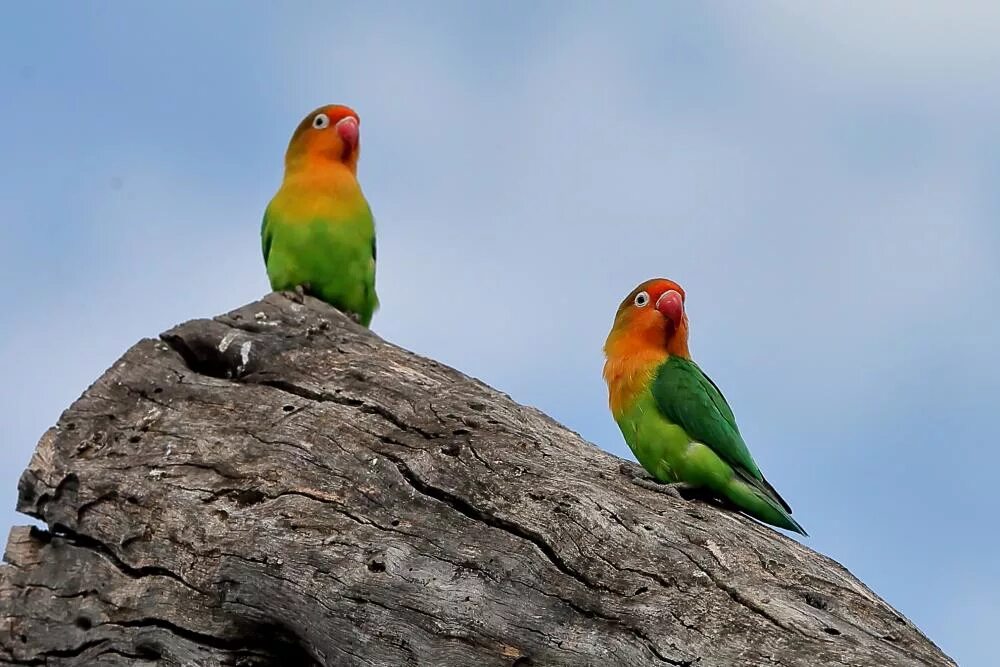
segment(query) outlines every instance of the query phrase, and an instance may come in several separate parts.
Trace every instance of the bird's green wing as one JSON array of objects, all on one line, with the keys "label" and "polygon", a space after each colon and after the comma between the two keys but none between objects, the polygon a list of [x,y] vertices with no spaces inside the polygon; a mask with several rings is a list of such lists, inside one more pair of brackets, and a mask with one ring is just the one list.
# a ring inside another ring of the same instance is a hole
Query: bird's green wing
[{"label": "bird's green wing", "polygon": [[691,360],[672,356],[660,366],[653,382],[652,393],[658,408],[668,420],[682,427],[692,439],[709,447],[721,458],[739,472],[749,476],[758,481],[763,481],[763,476],[751,455],[739,431],[732,411],[721,392],[711,379]]},{"label": "bird's green wing", "polygon": [[[669,421],[682,427],[690,438],[709,447],[724,461],[731,466],[737,475],[768,497],[787,512],[791,514],[791,508],[764,477],[752,457],[737,427],[733,413],[722,393],[715,384],[693,361],[677,357],[670,357],[658,370],[653,382],[652,393],[658,409]],[[805,533],[796,523],[786,516],[792,525],[790,529]]]}]

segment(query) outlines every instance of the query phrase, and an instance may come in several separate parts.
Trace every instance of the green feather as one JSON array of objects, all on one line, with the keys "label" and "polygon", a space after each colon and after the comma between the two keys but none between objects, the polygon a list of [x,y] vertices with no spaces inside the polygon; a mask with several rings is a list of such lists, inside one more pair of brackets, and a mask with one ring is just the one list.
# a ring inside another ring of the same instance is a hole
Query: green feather
[{"label": "green feather", "polygon": [[658,407],[667,419],[681,426],[692,439],[707,445],[732,466],[741,468],[757,479],[763,478],[738,430],[732,410],[717,387],[693,361],[673,355],[659,367],[653,381],[652,391]]},{"label": "green feather", "polygon": [[300,285],[309,293],[344,311],[357,314],[362,325],[368,326],[378,305],[375,289],[375,243],[374,220],[366,204],[361,212],[339,219],[319,217],[304,221],[291,221],[283,218],[274,206],[269,206],[265,213],[261,230],[263,254],[271,287],[276,291],[291,290]]},{"label": "green feather", "polygon": [[804,530],[790,515],[791,509],[763,476],[741,436],[732,411],[718,387],[693,361],[673,355],[659,366],[649,386],[617,420],[625,438],[639,461],[654,477],[663,482],[683,482],[706,488],[762,521],[804,534]]}]

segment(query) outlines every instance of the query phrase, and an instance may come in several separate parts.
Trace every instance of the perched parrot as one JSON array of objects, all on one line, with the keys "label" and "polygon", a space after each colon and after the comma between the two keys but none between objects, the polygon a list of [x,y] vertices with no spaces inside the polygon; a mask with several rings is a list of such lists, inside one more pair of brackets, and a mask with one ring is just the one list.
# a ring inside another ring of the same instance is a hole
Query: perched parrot
[{"label": "perched parrot", "polygon": [[739,431],[733,413],[716,384],[692,361],[688,348],[688,321],[685,311],[685,292],[677,283],[666,279],[652,279],[636,287],[620,305],[604,348],[606,359],[603,373],[608,386],[611,411],[634,455],[655,480],[672,486],[702,489],[764,522],[806,535],[805,531],[791,516],[791,509],[760,472]]},{"label": "perched parrot", "polygon": [[271,287],[276,291],[300,289],[353,316],[367,328],[378,305],[375,287],[376,244],[373,215],[358,183],[356,172],[359,156],[359,117],[351,108],[329,104],[313,111],[297,127],[286,150],[284,180],[266,209],[261,230],[263,255]]}]

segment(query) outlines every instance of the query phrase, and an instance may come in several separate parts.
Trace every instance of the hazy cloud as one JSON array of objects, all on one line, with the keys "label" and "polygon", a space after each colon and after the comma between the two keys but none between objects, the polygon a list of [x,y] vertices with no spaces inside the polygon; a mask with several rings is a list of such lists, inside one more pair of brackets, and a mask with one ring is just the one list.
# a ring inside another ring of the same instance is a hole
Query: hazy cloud
[{"label": "hazy cloud", "polygon": [[[992,416],[1000,390],[995,340],[1000,333],[996,175],[996,11],[985,5],[945,9],[890,2],[855,6],[769,2],[753,7],[646,4],[642,9],[596,6],[573,13],[525,6],[518,15],[456,3],[429,9],[402,5],[275,14],[263,3],[235,13],[209,7],[196,27],[181,11],[131,7],[67,17],[58,27],[23,9],[23,32],[0,48],[0,59],[15,66],[0,81],[11,92],[0,191],[10,211],[1,252],[10,304],[3,314],[0,359],[10,379],[0,387],[11,462],[0,477],[0,501],[12,508],[15,482],[43,428],[132,343],[190,317],[211,315],[254,299],[267,289],[257,237],[262,209],[278,184],[287,135],[306,111],[330,100],[352,103],[363,116],[362,183],[376,213],[380,244],[378,333],[410,349],[439,358],[553,414],[600,445],[624,456],[627,451],[607,411],[600,350],[617,303],[637,282],[657,274],[676,278],[688,288],[695,355],[726,392],[757,458],[814,536],[807,544],[840,559],[966,665],[993,653],[953,619],[964,602],[996,623],[980,591],[1000,591],[989,556],[1000,544],[986,526],[996,508],[990,472],[1000,460],[992,441]],[[182,54],[160,43],[184,38]]]}]

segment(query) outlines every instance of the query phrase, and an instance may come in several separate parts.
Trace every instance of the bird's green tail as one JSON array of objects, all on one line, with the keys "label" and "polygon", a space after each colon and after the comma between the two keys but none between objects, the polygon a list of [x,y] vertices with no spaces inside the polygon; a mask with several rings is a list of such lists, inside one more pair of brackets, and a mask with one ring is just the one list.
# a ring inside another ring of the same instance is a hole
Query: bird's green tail
[{"label": "bird's green tail", "polygon": [[738,507],[751,516],[767,523],[807,536],[809,534],[791,516],[782,504],[768,494],[766,490],[758,480],[749,480],[737,475],[731,480],[726,490],[726,497]]}]

